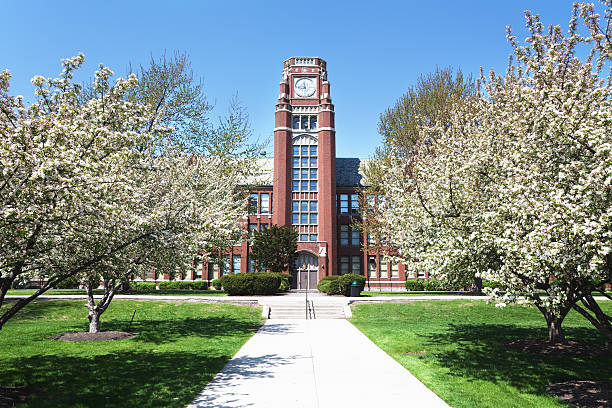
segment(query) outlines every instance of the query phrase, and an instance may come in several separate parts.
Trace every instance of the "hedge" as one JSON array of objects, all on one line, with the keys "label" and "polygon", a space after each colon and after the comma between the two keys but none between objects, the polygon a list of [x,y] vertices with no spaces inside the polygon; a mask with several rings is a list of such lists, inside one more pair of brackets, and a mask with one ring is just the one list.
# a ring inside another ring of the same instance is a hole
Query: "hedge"
[{"label": "hedge", "polygon": [[80,286],[80,282],[77,278],[73,276],[66,279],[58,283],[58,284],[54,285],[54,288],[59,289],[78,289]]},{"label": "hedge", "polygon": [[154,282],[130,282],[130,290],[139,293],[151,293],[156,291],[156,286]]},{"label": "hedge", "polygon": [[278,292],[281,283],[281,279],[278,274],[261,272],[262,273],[243,273],[232,275],[226,275],[221,278],[221,283],[224,289],[230,296],[241,295],[272,295]]},{"label": "hedge", "polygon": [[222,290],[222,286],[221,279],[214,279],[212,282],[212,286],[217,290]]},{"label": "hedge", "polygon": [[327,276],[320,280],[317,286],[318,290],[329,295],[339,295],[350,296],[350,292],[351,286],[354,281],[358,282],[360,286],[360,291],[362,291],[365,285],[366,279],[364,276],[355,274],[344,274],[346,275],[332,276]]},{"label": "hedge", "polygon": [[208,290],[209,286],[207,281],[197,280],[199,281],[165,281],[159,282],[159,289],[162,290]]},{"label": "hedge", "polygon": [[406,280],[405,283],[405,287],[407,291],[422,291],[425,289],[425,285],[423,281],[419,279],[414,279],[410,280]]}]

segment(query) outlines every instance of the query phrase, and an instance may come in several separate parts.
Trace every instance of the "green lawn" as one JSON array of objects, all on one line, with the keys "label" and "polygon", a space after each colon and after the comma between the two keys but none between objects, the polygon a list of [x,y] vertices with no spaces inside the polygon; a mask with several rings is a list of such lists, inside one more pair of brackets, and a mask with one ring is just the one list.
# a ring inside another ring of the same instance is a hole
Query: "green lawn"
[{"label": "green lawn", "polygon": [[66,342],[47,339],[51,336],[65,332],[87,330],[87,311],[83,301],[38,300],[26,307],[0,330],[0,385],[24,385],[32,387],[36,393],[25,407],[183,407],[191,401],[261,325],[260,308],[245,306],[204,304],[197,303],[114,300],[100,322],[102,330],[126,330],[135,309],[136,313],[132,331],[138,334],[133,339],[107,342]]},{"label": "green lawn", "polygon": [[362,291],[360,295],[364,297],[397,296],[438,296],[442,295],[449,296],[470,296],[474,294],[468,292],[448,291],[413,291],[409,292],[404,290],[399,290],[397,291]]},{"label": "green lawn", "polygon": [[[497,408],[532,407],[568,407],[546,394],[545,389],[548,384],[576,379],[585,380],[612,380],[612,356],[594,358],[565,356],[559,357],[528,354],[508,350],[501,346],[502,342],[525,338],[545,338],[547,334],[545,322],[538,310],[516,306],[500,309],[481,301],[454,300],[450,301],[425,301],[406,303],[362,304],[354,306],[352,323],[453,407],[493,407]],[[585,319],[572,311],[564,323],[567,338],[603,341],[597,331],[589,326]],[[612,302],[601,302],[607,313],[612,313]],[[412,352],[417,355],[401,355]]]},{"label": "green lawn", "polygon": [[[227,296],[226,291],[210,290],[172,290],[164,289],[149,293],[139,293],[135,292],[123,293],[118,293],[118,295],[126,294],[129,295],[143,295],[162,296],[160,295],[169,296]],[[86,295],[85,289],[50,289],[43,294],[46,295]],[[12,289],[7,292],[7,295],[30,295],[36,292],[36,289]],[[94,290],[94,294],[103,295],[103,290]]]}]

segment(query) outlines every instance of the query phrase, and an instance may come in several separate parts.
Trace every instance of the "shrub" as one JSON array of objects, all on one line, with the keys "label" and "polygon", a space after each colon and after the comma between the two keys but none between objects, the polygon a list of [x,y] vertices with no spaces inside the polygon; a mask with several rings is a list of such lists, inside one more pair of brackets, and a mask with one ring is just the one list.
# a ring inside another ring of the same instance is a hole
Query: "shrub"
[{"label": "shrub", "polygon": [[281,283],[279,288],[279,292],[286,292],[290,290],[292,282],[293,276],[289,274],[283,273],[269,273],[269,274],[277,276],[281,279]]},{"label": "shrub", "polygon": [[326,276],[319,281],[317,288],[320,292],[326,293],[328,295],[337,295],[342,293],[340,290],[339,280],[340,276]]},{"label": "shrub", "polygon": [[365,285],[366,279],[363,275],[354,274],[350,272],[349,274],[341,275],[338,280],[340,293],[347,297],[350,296],[351,286],[354,281],[358,281],[360,288],[360,292],[362,291]]},{"label": "shrub", "polygon": [[212,286],[217,290],[222,290],[222,286],[221,279],[214,279],[212,282]]},{"label": "shrub", "polygon": [[221,278],[222,285],[225,290],[230,296],[241,295],[272,295],[278,292],[281,283],[281,279],[277,274],[267,273],[244,273],[233,275],[226,275]]},{"label": "shrub", "polygon": [[75,276],[68,278],[59,283],[54,286],[54,288],[59,289],[78,289],[80,285],[80,282]]},{"label": "shrub", "polygon": [[198,280],[200,281],[167,281],[159,282],[159,289],[162,290],[207,290],[209,287],[207,281]]},{"label": "shrub", "polygon": [[137,293],[152,293],[156,291],[156,286],[154,282],[130,282],[130,290]]},{"label": "shrub", "polygon": [[405,283],[405,287],[407,291],[422,291],[425,289],[425,285],[422,280],[418,279],[414,279],[410,280],[406,280]]},{"label": "shrub", "polygon": [[355,274],[344,274],[346,275],[334,276],[327,276],[320,280],[317,286],[318,290],[329,295],[339,295],[350,296],[350,292],[353,281],[357,281],[360,286],[360,291],[362,291],[365,285],[366,279],[364,276]]}]

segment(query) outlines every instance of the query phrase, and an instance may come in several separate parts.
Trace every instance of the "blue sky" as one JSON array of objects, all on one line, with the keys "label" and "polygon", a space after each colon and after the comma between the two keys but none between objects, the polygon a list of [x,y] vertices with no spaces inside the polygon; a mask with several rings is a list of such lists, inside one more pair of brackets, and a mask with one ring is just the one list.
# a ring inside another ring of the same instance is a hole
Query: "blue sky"
[{"label": "blue sky", "polygon": [[249,112],[254,135],[262,140],[271,139],[274,125],[274,112],[283,60],[291,56],[319,56],[327,61],[333,102],[336,108],[336,143],[338,157],[369,157],[382,140],[377,130],[378,115],[394,103],[421,74],[433,71],[437,65],[454,67],[477,76],[480,68],[504,70],[511,50],[505,39],[505,25],[511,25],[521,40],[525,38],[523,9],[541,14],[544,24],[559,24],[566,29],[572,0],[452,1],[254,1],[49,1],[22,1],[2,0],[0,32],[0,69],[9,69],[13,75],[11,93],[30,98],[33,89],[29,81],[34,75],[56,76],[60,69],[59,59],[84,52],[87,64],[81,69],[83,79],[91,76],[100,62],[110,67],[118,74],[124,75],[129,64],[146,64],[151,55],[158,56],[167,51],[179,50],[190,54],[194,71],[204,78],[207,95],[216,106],[213,117],[225,114],[229,100],[235,93]]}]

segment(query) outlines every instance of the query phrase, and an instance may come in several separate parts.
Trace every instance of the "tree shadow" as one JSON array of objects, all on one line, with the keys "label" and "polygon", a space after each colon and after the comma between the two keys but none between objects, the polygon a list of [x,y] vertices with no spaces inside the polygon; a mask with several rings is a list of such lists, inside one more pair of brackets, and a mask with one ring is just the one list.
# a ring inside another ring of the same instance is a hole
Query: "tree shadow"
[{"label": "tree shadow", "polygon": [[[507,349],[502,344],[513,340],[533,338],[547,339],[547,329],[518,327],[514,325],[492,324],[449,324],[447,332],[428,336],[431,343],[452,348],[447,351],[441,350],[422,358],[431,358],[440,365],[450,369],[449,375],[462,377],[468,381],[483,380],[495,383],[501,382],[509,384],[529,393],[544,394],[548,384],[576,379],[585,380],[609,380],[612,376],[612,356],[608,355],[595,358],[564,355],[559,356],[532,354]],[[601,338],[596,330],[582,327],[572,327],[564,329],[568,338],[601,342]]]},{"label": "tree shadow", "polygon": [[[49,318],[50,315],[74,315],[75,310],[75,306],[74,302],[68,302],[64,300],[54,299],[42,299],[38,298],[18,311],[15,317],[21,320],[36,320],[42,318]],[[5,299],[0,310],[0,314],[12,306],[17,301],[14,299]]]},{"label": "tree shadow", "polygon": [[[203,388],[233,356],[227,355],[204,355],[200,353],[182,352],[167,353],[127,352],[88,357],[40,355],[12,360],[10,369],[3,370],[0,376],[0,383],[7,384],[15,377],[27,378],[27,386],[40,390],[29,402],[31,406],[42,407],[71,407],[75,406],[100,407],[183,407],[192,401]],[[239,369],[253,366],[259,362],[246,359],[239,363]],[[261,377],[269,375],[267,370],[261,369],[250,373]],[[269,360],[268,364],[275,364],[273,356],[263,356]]]}]

